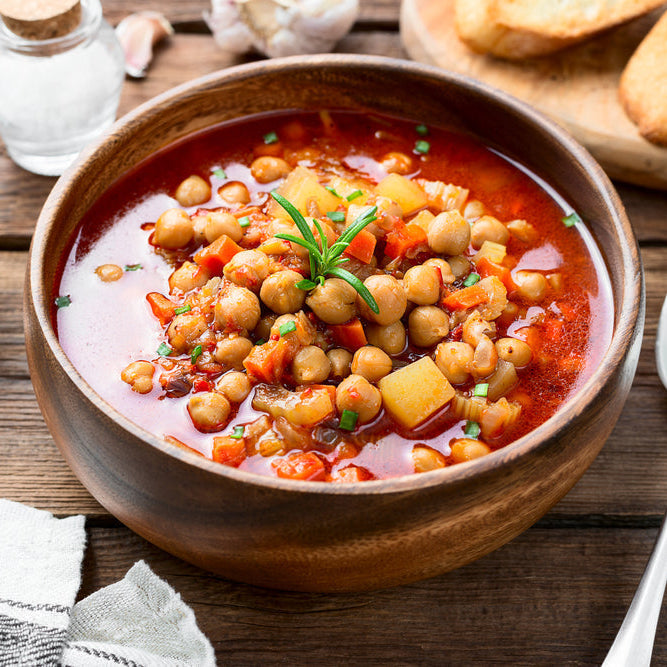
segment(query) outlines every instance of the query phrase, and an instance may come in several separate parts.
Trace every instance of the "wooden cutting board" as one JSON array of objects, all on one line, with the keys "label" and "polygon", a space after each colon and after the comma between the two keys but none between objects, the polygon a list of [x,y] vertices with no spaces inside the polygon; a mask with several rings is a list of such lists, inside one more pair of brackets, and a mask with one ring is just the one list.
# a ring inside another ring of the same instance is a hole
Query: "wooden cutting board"
[{"label": "wooden cutting board", "polygon": [[401,12],[401,37],[410,58],[480,80],[509,93],[541,110],[569,130],[594,156],[612,178],[654,188],[667,189],[667,148],[656,146],[642,138],[634,125],[627,117],[618,99],[618,83],[624,67],[636,47],[663,10],[659,10],[594,39],[555,55],[519,62],[508,62],[473,52],[458,39],[454,24],[454,0],[403,0]]}]

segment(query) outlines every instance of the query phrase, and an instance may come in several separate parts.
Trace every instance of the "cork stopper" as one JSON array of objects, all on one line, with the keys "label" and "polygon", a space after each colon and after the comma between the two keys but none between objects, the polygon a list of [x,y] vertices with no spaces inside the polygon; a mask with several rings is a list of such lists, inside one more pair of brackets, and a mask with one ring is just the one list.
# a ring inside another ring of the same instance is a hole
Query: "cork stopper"
[{"label": "cork stopper", "polygon": [[33,40],[45,40],[63,36],[74,30],[81,22],[81,9],[80,0],[0,0],[0,14],[7,28],[22,38]]}]

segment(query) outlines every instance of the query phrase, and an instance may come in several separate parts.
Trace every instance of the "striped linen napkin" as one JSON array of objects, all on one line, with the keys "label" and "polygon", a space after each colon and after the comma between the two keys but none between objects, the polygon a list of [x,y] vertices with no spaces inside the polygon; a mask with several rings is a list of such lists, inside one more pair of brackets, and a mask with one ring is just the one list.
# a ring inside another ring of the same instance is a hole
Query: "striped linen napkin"
[{"label": "striped linen napkin", "polygon": [[215,665],[213,647],[198,628],[194,614],[169,585],[154,574],[143,561],[136,563],[121,581],[104,588],[74,604],[81,580],[81,565],[85,544],[84,516],[56,519],[49,513],[0,498],[0,667],[38,667],[64,665],[68,667],[106,667],[110,665],[129,667],[206,667]]}]

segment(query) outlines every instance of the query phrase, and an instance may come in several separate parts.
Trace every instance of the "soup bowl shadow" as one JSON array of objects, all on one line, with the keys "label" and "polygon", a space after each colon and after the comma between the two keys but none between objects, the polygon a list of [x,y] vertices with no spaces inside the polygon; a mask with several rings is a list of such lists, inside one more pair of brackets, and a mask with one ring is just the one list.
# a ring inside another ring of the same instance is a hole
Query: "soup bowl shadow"
[{"label": "soup bowl shadow", "polygon": [[[469,79],[405,61],[373,57],[330,55],[264,61],[221,71],[180,86],[137,108],[118,122],[109,136],[87,150],[56,184],[39,217],[31,250],[25,290],[26,345],[34,388],[48,428],[68,464],[90,493],[113,515],[144,538],[180,558],[231,579],[265,587],[320,592],[371,590],[434,576],[474,560],[504,544],[530,526],[568,492],[595,458],[618,418],[634,377],[643,328],[644,288],[637,242],[618,196],[598,164],[568,134],[534,110],[507,95]],[[167,144],[214,124],[260,112],[285,109],[319,109],[333,107],[401,116],[470,133],[489,146],[522,163],[559,192],[587,222],[608,264],[613,294],[613,333],[607,352],[589,380],[549,421],[514,443],[483,458],[424,474],[353,484],[332,484],[275,479],[223,466],[168,443],[133,424],[95,393],[73,366],[61,348],[52,321],[58,278],[74,230],[88,208],[120,175]]]}]

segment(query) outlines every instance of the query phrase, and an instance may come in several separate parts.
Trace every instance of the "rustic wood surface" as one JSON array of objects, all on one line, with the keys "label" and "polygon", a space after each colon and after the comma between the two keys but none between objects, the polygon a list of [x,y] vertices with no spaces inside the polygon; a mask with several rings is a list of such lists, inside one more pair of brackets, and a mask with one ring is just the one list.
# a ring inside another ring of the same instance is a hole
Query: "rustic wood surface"
[{"label": "rustic wood surface", "polygon": [[[0,143],[0,297],[5,305],[0,327],[0,496],[52,511],[58,516],[85,513],[89,540],[84,565],[81,597],[117,580],[140,558],[170,583],[195,610],[200,626],[214,644],[220,664],[427,664],[595,665],[601,662],[626,611],[651,550],[666,503],[667,457],[667,393],[659,383],[653,360],[658,315],[667,287],[667,194],[617,183],[640,242],[647,284],[647,325],[638,372],[626,408],[601,454],[572,492],[535,526],[498,551],[462,569],[425,582],[374,593],[335,595],[280,593],[232,583],[189,566],[145,542],[110,517],[82,487],[61,458],[43,422],[32,391],[23,346],[21,294],[29,244],[35,219],[55,179],[32,176],[11,163]],[[177,34],[159,50],[147,80],[125,85],[121,111],[126,111],[153,95],[190,78],[229,64],[216,48],[200,17],[208,2],[106,0],[105,11],[112,23],[138,7],[160,9],[174,22]],[[338,47],[338,51],[405,56],[398,34],[399,0],[365,0],[355,29]],[[667,665],[667,618],[660,619],[652,664]]]}]

